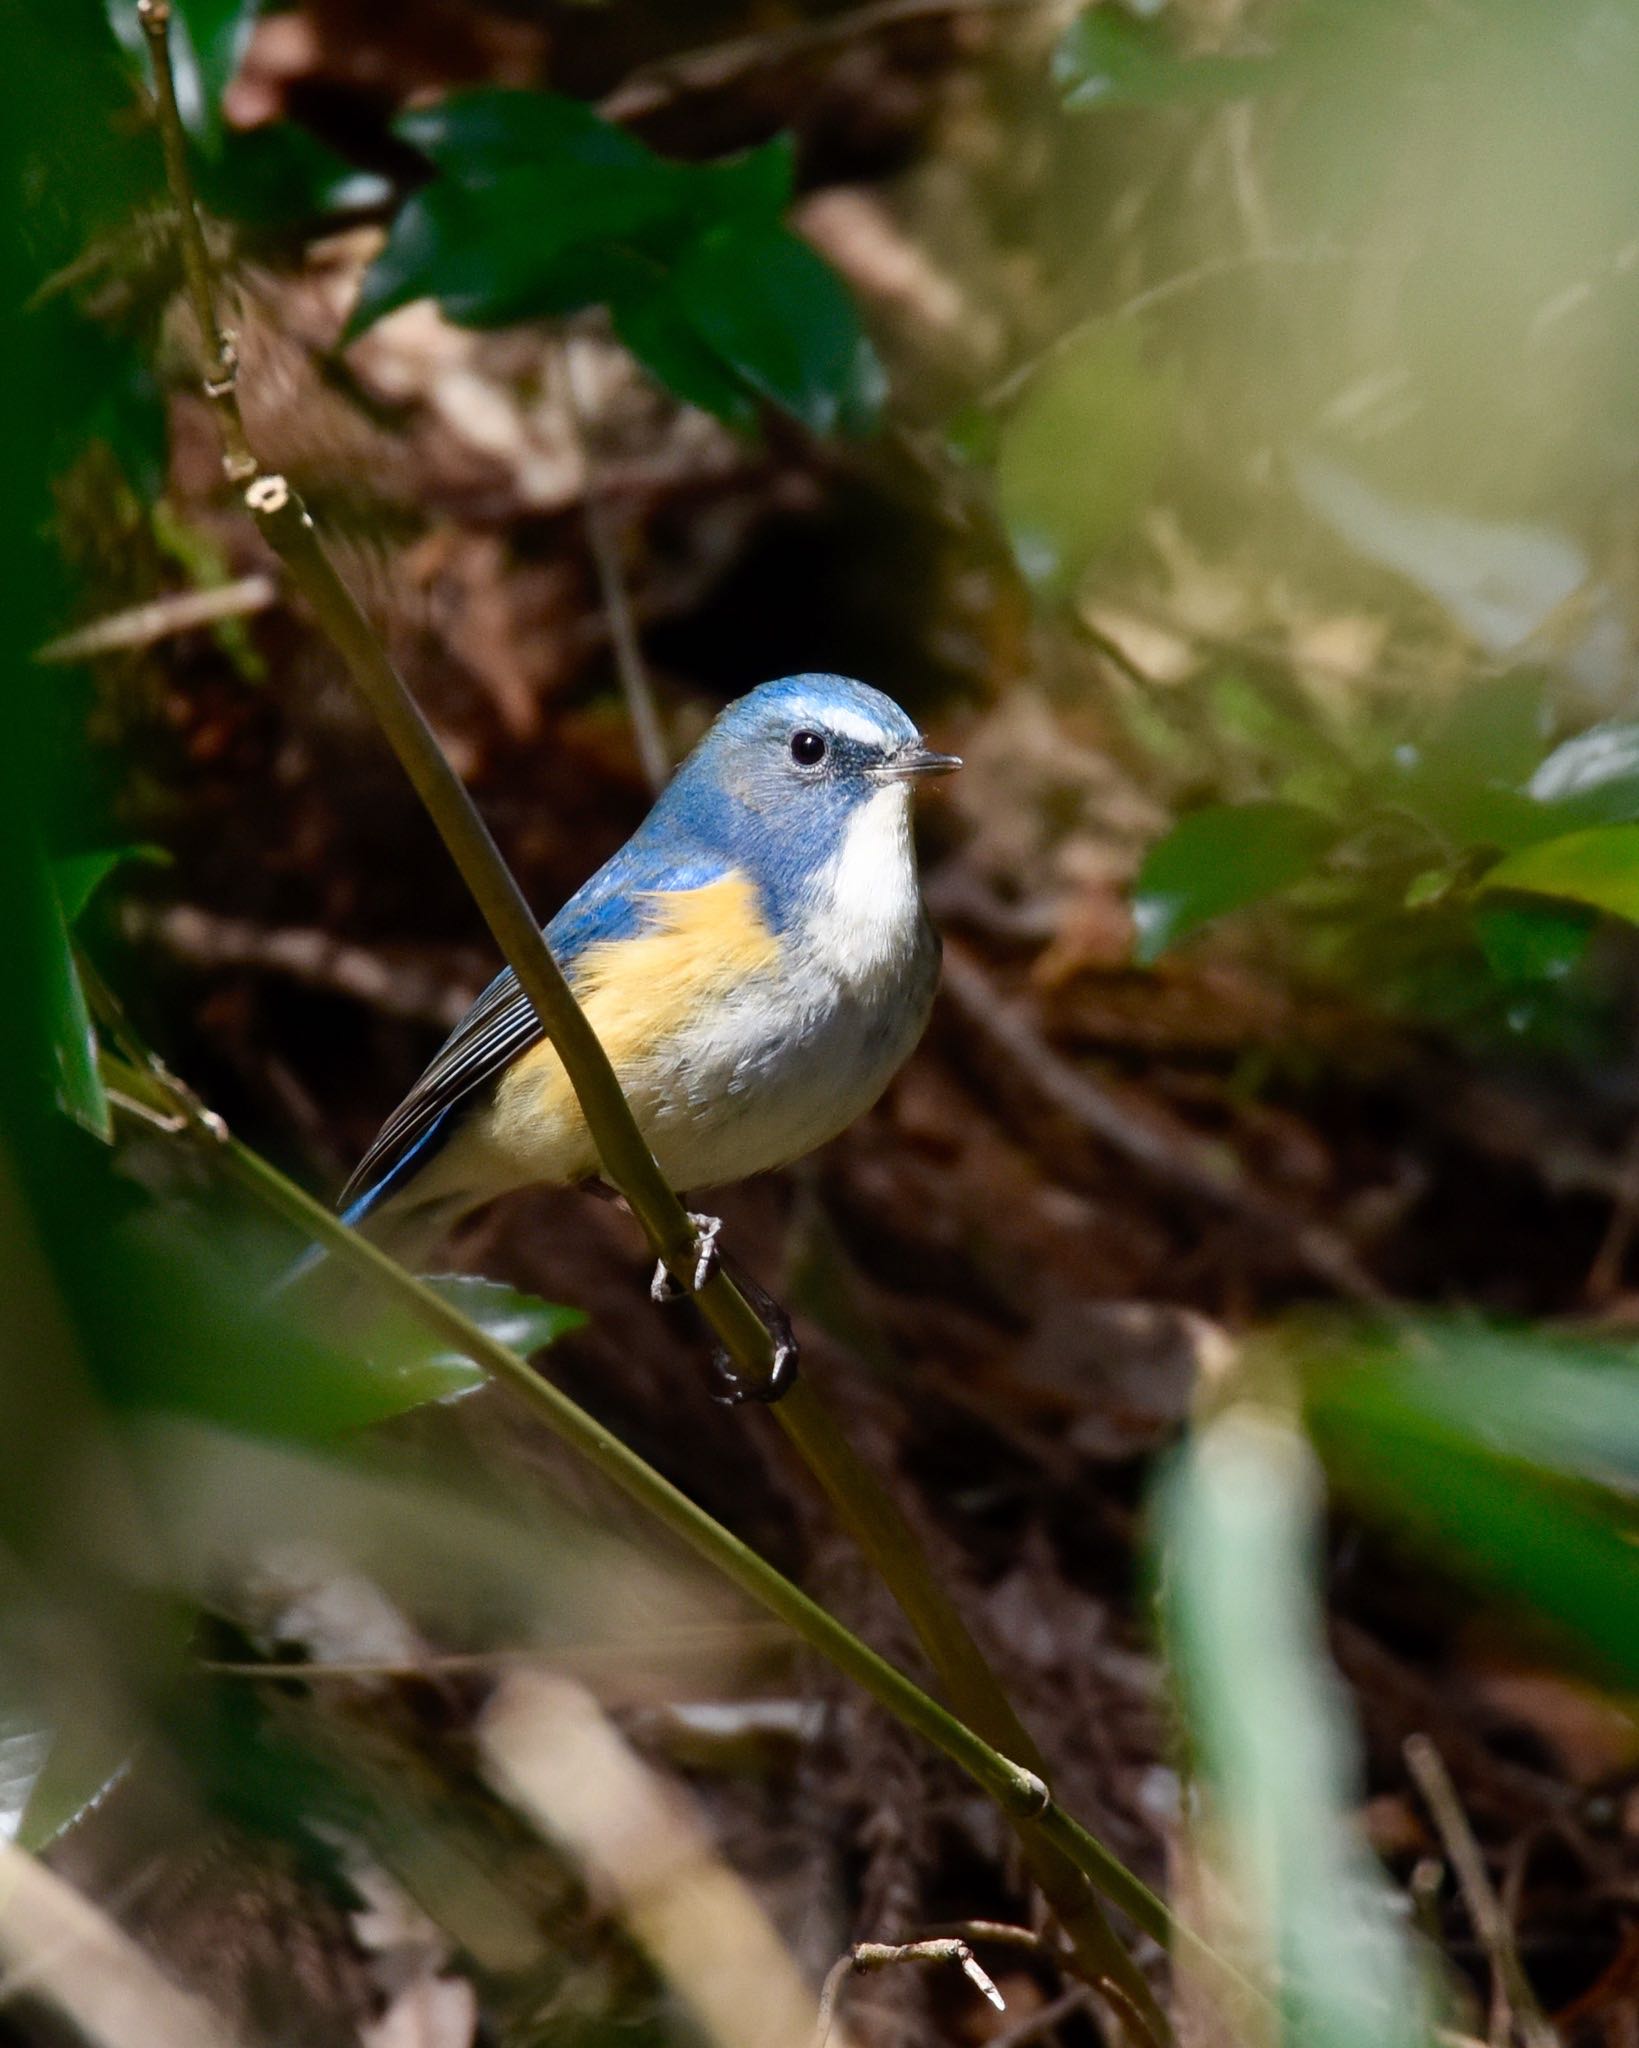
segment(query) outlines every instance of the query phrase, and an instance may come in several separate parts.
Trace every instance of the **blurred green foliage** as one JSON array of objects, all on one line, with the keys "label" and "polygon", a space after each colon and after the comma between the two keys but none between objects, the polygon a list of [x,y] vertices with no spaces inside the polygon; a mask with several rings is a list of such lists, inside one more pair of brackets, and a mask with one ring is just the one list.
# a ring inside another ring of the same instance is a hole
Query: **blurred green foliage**
[{"label": "blurred green foliage", "polygon": [[356,333],[395,307],[430,296],[455,320],[483,327],[606,305],[621,339],[661,382],[681,397],[741,428],[753,427],[763,401],[781,407],[818,433],[864,429],[877,415],[882,375],[845,288],[826,262],[782,224],[792,193],[792,149],[779,139],[730,162],[696,165],[669,162],[577,100],[551,94],[485,88],[398,117],[398,135],[426,156],[437,175],[402,202],[383,252],[367,275],[349,330]]},{"label": "blurred green foliage", "polygon": [[1288,2040],[1308,2048],[1407,2048],[1431,2038],[1415,1971],[1383,1879],[1347,1823],[1359,1795],[1360,1770],[1346,1708],[1326,1654],[1317,1590],[1321,1495],[1312,1455],[1302,1433],[1278,1414],[1245,1404],[1205,1424],[1175,1463],[1158,1497],[1157,1530],[1169,1651],[1208,1810],[1190,1813],[1195,1853],[1218,1865],[1223,1897],[1236,1903],[1234,1921],[1210,1928],[1219,1943],[1248,1942],[1272,1966]]}]

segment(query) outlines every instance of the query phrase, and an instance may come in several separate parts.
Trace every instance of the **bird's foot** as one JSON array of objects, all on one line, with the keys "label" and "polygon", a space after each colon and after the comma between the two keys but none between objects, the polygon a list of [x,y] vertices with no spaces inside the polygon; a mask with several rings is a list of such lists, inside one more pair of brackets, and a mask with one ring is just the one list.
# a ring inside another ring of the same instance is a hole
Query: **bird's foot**
[{"label": "bird's foot", "polygon": [[722,1405],[735,1406],[751,1401],[770,1406],[785,1397],[799,1377],[799,1348],[787,1315],[772,1302],[758,1305],[773,1339],[773,1363],[768,1377],[748,1377],[735,1369],[721,1345],[714,1348],[711,1365],[718,1384],[711,1397]]},{"label": "bird's foot", "polygon": [[689,1211],[688,1219],[695,1233],[695,1264],[690,1285],[686,1286],[677,1280],[663,1261],[657,1264],[650,1288],[651,1298],[655,1303],[665,1303],[689,1293],[698,1293],[709,1281],[718,1269],[721,1257],[718,1246],[722,1225],[721,1218]]}]

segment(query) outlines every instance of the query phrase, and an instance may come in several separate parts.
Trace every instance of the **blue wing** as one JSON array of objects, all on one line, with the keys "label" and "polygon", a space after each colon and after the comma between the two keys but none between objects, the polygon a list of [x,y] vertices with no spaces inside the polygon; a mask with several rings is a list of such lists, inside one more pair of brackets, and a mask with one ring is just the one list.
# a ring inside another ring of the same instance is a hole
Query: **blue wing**
[{"label": "blue wing", "polygon": [[[344,1219],[352,1225],[407,1184],[451,1135],[461,1108],[543,1035],[532,1006],[508,967],[489,984],[378,1134],[339,1198]],[[677,845],[671,834],[646,836],[641,830],[571,898],[544,931],[547,944],[573,987],[577,962],[594,945],[631,936],[641,927],[644,894],[695,889],[722,877],[730,863],[702,849]]]}]

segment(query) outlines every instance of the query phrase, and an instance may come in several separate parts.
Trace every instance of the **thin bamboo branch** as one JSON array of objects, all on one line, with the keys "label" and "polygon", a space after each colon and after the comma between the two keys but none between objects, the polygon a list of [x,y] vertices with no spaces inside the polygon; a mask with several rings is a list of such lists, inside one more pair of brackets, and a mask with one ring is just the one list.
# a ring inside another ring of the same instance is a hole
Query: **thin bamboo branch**
[{"label": "thin bamboo branch", "polygon": [[[168,0],[138,0],[155,70],[157,105],[181,237],[185,278],[211,368],[206,386],[223,422],[226,474],[244,488],[244,503],[342,657],[430,814],[573,1085],[605,1174],[626,1200],[666,1268],[688,1286],[698,1254],[694,1228],[647,1147],[606,1054],[580,1008],[479,813],[371,627],[319,541],[310,517],[285,477],[258,473],[238,409],[232,341],[217,324],[210,261],[190,181],[184,138],[170,74]],[[1103,1991],[1137,2037],[1160,2043],[1170,2031],[1150,1988],[1103,1915],[1094,1886],[1125,1908],[1137,1882],[1079,1827],[1075,1847],[1065,1846],[1064,1824],[1043,1825],[1053,1808],[1039,1752],[937,1579],[903,1516],[856,1456],[808,1381],[800,1381],[774,1411],[785,1432],[912,1623],[958,1712],[985,1743],[1020,1760],[1008,1768],[1036,1789],[1021,1807],[1016,1786],[1008,1810],[1035,1878],[1070,1939],[1078,1971]],[[772,1336],[721,1266],[694,1297],[740,1375],[767,1383],[775,1367]]]}]

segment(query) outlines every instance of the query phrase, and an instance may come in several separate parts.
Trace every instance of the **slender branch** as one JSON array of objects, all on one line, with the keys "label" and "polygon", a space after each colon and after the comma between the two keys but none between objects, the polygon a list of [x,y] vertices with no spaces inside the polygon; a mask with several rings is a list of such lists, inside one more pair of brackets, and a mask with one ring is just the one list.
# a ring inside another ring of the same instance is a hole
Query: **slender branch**
[{"label": "slender branch", "polygon": [[843,1954],[827,1973],[822,1988],[813,2048],[826,2048],[841,1987],[850,1974],[872,1972],[907,1962],[956,1963],[978,1990],[1000,2012],[1006,2005],[993,1980],[978,1962],[967,1942],[957,1937],[932,1937],[899,1944],[860,1942]]},{"label": "slender branch", "polygon": [[1475,1932],[1492,1966],[1494,2010],[1493,2043],[1515,2028],[1526,2048],[1557,2048],[1558,2037],[1545,2018],[1521,1962],[1511,1926],[1485,1866],[1485,1861],[1439,1751],[1429,1736],[1416,1732],[1405,1739],[1403,1751],[1408,1768],[1435,1822]]},{"label": "slender branch", "polygon": [[1162,1901],[1049,1799],[1039,1775],[1002,1755],[842,1625],[530,1365],[236,1138],[173,1074],[132,1045],[125,1056],[103,1055],[105,1077],[116,1104],[173,1134],[195,1134],[253,1199],[410,1308],[424,1325],[515,1393],[571,1448],[908,1726],[960,1766],[1013,1817],[1028,1817],[1066,1853],[1083,1862],[1113,1903],[1154,1940],[1198,1943],[1171,1916]]},{"label": "slender branch", "polygon": [[[230,339],[216,325],[209,258],[189,178],[185,144],[169,69],[168,0],[139,0],[155,68],[157,102],[191,299],[204,337],[217,343],[216,376],[206,385],[222,420],[229,476],[247,483],[244,502],[342,657],[424,803],[573,1085],[606,1178],[622,1193],[664,1265],[687,1286],[698,1254],[694,1228],[651,1154],[606,1054],[578,1004],[471,798],[318,538],[309,515],[283,476],[258,474],[238,410]],[[1136,1897],[1152,1926],[1154,1902],[1102,1848],[1053,1807],[1039,1752],[937,1579],[901,1513],[856,1456],[809,1383],[802,1380],[775,1409],[778,1421],[919,1635],[956,1709],[992,1750],[1017,1755],[1007,1807],[1035,1878],[1073,1945],[1077,1970],[1104,1992],[1138,2038],[1162,2042],[1170,2030],[1149,1986],[1105,1919],[1092,1885],[1131,1911],[1120,1892]],[[721,1266],[694,1297],[742,1377],[769,1381],[775,1365],[772,1335]],[[1034,1789],[1020,1802],[1020,1781]]]},{"label": "slender branch", "polygon": [[642,767],[652,793],[658,794],[670,776],[672,762],[642,652],[620,555],[620,539],[603,481],[603,468],[579,354],[571,340],[565,339],[559,350],[568,407],[582,456],[584,520],[615,660]]},{"label": "slender branch", "polygon": [[214,303],[212,266],[193,192],[185,133],[176,96],[169,44],[171,0],[138,0],[138,16],[149,47],[168,186],[178,212],[179,242],[186,289],[206,359],[204,390],[216,406],[224,443],[224,470],[230,482],[244,482],[256,475],[258,465],[245,431],[237,394],[238,357],[235,337],[218,324]]}]

